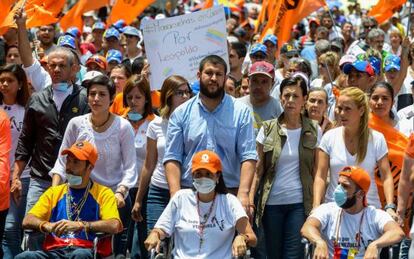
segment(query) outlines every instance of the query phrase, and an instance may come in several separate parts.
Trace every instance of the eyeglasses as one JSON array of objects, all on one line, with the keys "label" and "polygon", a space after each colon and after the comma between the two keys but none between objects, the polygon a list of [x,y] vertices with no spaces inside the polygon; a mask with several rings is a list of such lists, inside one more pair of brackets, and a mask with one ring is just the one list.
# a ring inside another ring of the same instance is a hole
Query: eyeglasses
[{"label": "eyeglasses", "polygon": [[176,95],[182,97],[186,96],[190,96],[192,95],[192,91],[190,90],[177,90],[173,93]]}]

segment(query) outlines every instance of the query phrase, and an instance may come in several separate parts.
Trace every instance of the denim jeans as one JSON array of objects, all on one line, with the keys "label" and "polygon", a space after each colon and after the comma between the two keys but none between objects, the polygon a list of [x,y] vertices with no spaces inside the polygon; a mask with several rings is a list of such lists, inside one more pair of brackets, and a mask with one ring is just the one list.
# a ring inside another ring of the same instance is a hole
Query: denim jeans
[{"label": "denim jeans", "polygon": [[[51,182],[37,178],[33,177],[30,178],[29,188],[27,193],[26,214],[27,214],[36,203],[39,199],[42,194],[51,186]],[[33,233],[29,235],[28,245],[29,250],[34,251],[38,250],[42,250],[42,246],[44,241],[44,234],[39,232],[33,232]]]},{"label": "denim jeans", "polygon": [[[8,213],[8,209],[0,211],[0,241],[2,241],[3,236],[4,232],[4,228],[6,219]],[[0,249],[0,258],[3,258],[3,250],[1,246]]]},{"label": "denim jeans", "polygon": [[399,259],[408,259],[409,257],[408,255],[411,243],[412,243],[412,240],[405,237],[401,242],[400,246],[399,255]]},{"label": "denim jeans", "polygon": [[10,197],[10,205],[8,213],[6,220],[3,239],[2,245],[4,253],[4,259],[12,259],[18,254],[22,252],[21,248],[22,236],[22,222],[25,214],[27,194],[29,186],[30,178],[26,177],[21,179],[22,187],[22,191],[19,205],[18,203],[17,205],[12,197]]},{"label": "denim jeans", "polygon": [[141,213],[143,218],[144,219],[140,222],[135,222],[132,243],[131,255],[131,259],[146,259],[148,256],[147,250],[145,249],[144,242],[147,236],[146,221],[146,213],[145,215],[147,201],[148,191],[144,196],[142,203]]},{"label": "denim jeans", "polygon": [[295,203],[297,204],[277,205],[266,205],[262,219],[263,228],[265,236],[267,254],[268,258],[277,259],[289,258],[290,259],[296,259],[303,258],[303,246],[301,242],[301,236],[300,231],[305,219],[304,207],[303,203]]},{"label": "denim jeans", "polygon": [[22,253],[15,257],[17,259],[50,259],[48,258],[56,259],[61,258],[76,259],[91,259],[93,258],[93,254],[91,249],[80,248],[74,247],[68,247],[64,248],[58,249],[51,251],[27,251]]},{"label": "denim jeans", "polygon": [[123,225],[123,231],[115,235],[113,240],[114,246],[114,255],[117,256],[122,255],[126,256],[127,245],[128,229],[127,229],[129,225],[131,218],[131,200],[129,195],[128,195],[125,200],[125,206],[122,208],[118,208],[119,215]]},{"label": "denim jeans", "polygon": [[148,234],[154,227],[157,221],[168,204],[170,197],[170,193],[168,189],[164,189],[157,187],[153,185],[150,185],[148,194],[147,203],[146,213],[147,225]]}]

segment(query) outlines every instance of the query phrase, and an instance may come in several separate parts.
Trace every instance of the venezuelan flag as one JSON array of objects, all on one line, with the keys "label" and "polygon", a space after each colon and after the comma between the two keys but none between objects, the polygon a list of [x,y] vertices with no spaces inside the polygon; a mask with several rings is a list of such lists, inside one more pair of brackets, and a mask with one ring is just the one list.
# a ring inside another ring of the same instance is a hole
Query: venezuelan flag
[{"label": "venezuelan flag", "polygon": [[354,259],[357,254],[359,253],[358,249],[354,248],[347,248],[335,247],[334,250],[334,259]]}]

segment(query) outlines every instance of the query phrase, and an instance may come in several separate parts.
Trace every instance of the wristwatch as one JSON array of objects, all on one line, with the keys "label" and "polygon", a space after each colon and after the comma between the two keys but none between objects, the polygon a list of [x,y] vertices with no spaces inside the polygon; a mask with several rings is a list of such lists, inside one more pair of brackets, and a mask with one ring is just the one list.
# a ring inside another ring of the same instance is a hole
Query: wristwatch
[{"label": "wristwatch", "polygon": [[393,209],[395,211],[396,209],[396,205],[393,203],[389,203],[391,204],[387,204],[384,208],[385,211],[389,209]]}]

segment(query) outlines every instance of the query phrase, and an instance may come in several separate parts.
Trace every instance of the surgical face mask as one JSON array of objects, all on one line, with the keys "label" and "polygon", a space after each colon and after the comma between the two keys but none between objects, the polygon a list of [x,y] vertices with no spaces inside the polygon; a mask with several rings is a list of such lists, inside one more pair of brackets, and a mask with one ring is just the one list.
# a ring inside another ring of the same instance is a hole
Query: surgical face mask
[{"label": "surgical face mask", "polygon": [[134,122],[136,122],[142,119],[142,115],[140,113],[131,111],[129,112],[128,113],[128,119]]},{"label": "surgical face mask", "polygon": [[355,193],[350,197],[346,196],[348,195],[347,191],[343,188],[343,186],[339,184],[336,188],[334,192],[334,199],[337,205],[342,208],[345,209],[347,209],[355,205],[356,201],[356,197]]},{"label": "surgical face mask", "polygon": [[206,194],[211,192],[215,189],[216,185],[216,182],[213,180],[209,178],[203,177],[199,178],[197,178],[193,180],[193,185],[197,191],[198,192],[202,194]]},{"label": "surgical face mask", "polygon": [[53,88],[54,90],[62,92],[67,92],[69,87],[69,84],[66,82],[60,82],[55,84],[54,83]]},{"label": "surgical face mask", "polygon": [[67,178],[68,185],[72,187],[73,186],[78,186],[82,184],[82,177],[80,176],[75,175],[68,173],[66,174]]}]

